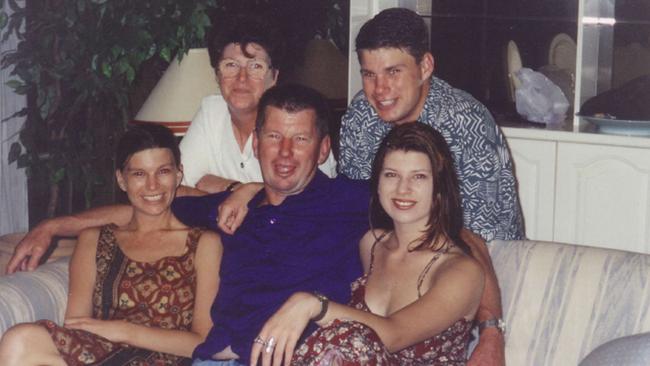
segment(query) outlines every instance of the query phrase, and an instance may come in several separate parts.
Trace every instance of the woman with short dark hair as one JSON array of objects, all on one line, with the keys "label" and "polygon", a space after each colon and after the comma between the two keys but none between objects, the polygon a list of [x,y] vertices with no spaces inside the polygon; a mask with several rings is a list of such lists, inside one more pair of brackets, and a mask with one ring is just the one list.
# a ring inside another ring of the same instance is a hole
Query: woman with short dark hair
[{"label": "woman with short dark hair", "polygon": [[0,344],[0,364],[5,365],[176,365],[191,364],[190,357],[195,347],[203,341],[212,325],[209,310],[218,288],[220,262],[222,250],[219,236],[214,233],[187,227],[175,218],[169,208],[182,178],[179,149],[172,133],[165,127],[148,125],[133,128],[121,138],[116,155],[116,178],[121,189],[126,192],[133,209],[131,220],[123,227],[112,224],[82,231],[70,262],[69,292],[64,327],[47,320],[15,326],[5,333]]}]

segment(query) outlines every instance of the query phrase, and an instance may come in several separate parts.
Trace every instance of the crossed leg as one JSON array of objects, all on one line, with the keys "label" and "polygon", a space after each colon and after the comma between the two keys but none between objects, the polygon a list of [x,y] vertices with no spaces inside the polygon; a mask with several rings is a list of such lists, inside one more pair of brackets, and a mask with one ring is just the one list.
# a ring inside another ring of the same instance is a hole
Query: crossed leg
[{"label": "crossed leg", "polygon": [[16,365],[41,365],[66,366],[66,364],[60,355],[52,339],[47,331],[44,327],[38,325],[26,323],[17,325],[9,329],[3,336],[0,342],[0,365],[12,366]]}]

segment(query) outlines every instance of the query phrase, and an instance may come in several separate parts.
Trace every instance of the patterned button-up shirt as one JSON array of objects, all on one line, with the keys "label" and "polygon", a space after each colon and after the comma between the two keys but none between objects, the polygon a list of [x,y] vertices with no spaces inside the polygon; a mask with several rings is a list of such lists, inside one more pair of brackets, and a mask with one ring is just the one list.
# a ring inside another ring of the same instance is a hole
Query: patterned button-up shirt
[{"label": "patterned button-up shirt", "polygon": [[[465,226],[488,241],[495,239],[524,239],[523,220],[516,187],[516,181],[510,156],[505,139],[486,107],[462,90],[456,89],[439,79],[432,76],[426,102],[419,118],[420,122],[428,124],[440,132],[447,142],[452,153],[457,174],[459,179]],[[369,179],[372,161],[382,140],[393,126],[380,119],[361,91],[353,100],[342,120],[339,169],[342,174],[354,179]]]}]

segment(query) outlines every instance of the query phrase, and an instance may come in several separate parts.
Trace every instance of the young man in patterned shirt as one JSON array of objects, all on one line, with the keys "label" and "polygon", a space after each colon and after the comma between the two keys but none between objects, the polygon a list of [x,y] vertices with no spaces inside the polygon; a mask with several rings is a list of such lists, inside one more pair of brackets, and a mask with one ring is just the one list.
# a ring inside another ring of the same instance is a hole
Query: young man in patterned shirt
[{"label": "young man in patterned shirt", "polygon": [[392,8],[381,12],[362,26],[356,39],[356,49],[361,68],[363,91],[354,98],[342,120],[339,169],[342,174],[354,179],[368,179],[372,161],[380,143],[393,126],[414,121],[431,125],[445,137],[452,153],[460,184],[465,226],[475,234],[473,252],[491,276],[491,284],[487,284],[477,319],[483,323],[480,342],[472,356],[469,365],[499,365],[504,363],[502,327],[493,327],[500,323],[501,309],[498,286],[484,241],[499,239],[524,239],[523,222],[510,155],[504,138],[486,107],[465,92],[454,88],[445,82],[433,76],[434,60],[429,48],[428,33],[425,22],[411,10]]}]

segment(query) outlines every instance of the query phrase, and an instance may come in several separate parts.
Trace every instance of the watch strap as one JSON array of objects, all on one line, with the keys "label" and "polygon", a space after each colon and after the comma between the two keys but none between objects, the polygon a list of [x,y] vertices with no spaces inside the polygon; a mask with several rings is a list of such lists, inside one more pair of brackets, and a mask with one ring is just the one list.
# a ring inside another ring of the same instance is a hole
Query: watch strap
[{"label": "watch strap", "polygon": [[329,303],[329,299],[324,295],[320,292],[314,291],[312,294],[320,301],[321,305],[321,309],[318,315],[317,314],[314,318],[310,319],[315,322],[319,321],[324,318],[327,312]]},{"label": "watch strap", "polygon": [[225,191],[232,192],[235,187],[240,184],[242,184],[238,181],[233,181],[226,187]]},{"label": "watch strap", "polygon": [[505,334],[506,330],[506,325],[504,320],[500,318],[492,318],[479,323],[478,327],[479,333],[479,334],[486,328],[492,327],[496,328],[503,334]]}]

